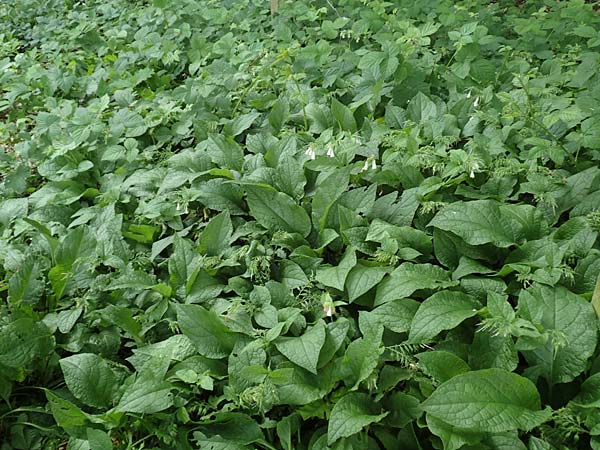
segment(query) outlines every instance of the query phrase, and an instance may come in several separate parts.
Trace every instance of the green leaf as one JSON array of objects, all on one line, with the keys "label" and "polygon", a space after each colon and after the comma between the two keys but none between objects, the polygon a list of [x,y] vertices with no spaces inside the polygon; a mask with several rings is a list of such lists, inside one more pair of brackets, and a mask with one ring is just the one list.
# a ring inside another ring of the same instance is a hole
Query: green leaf
[{"label": "green leaf", "polygon": [[504,336],[496,335],[484,330],[479,330],[475,335],[469,350],[469,364],[474,369],[498,368],[513,372],[517,367],[519,360],[512,336]]},{"label": "green leaf", "polygon": [[594,353],[597,343],[597,317],[591,304],[587,301],[563,287],[559,286],[553,288],[540,285],[535,285],[529,289],[521,291],[518,304],[518,315],[534,324],[541,325],[548,336],[545,344],[536,349],[522,352],[532,368],[536,368],[551,384],[564,383],[571,381],[586,369],[588,360]]},{"label": "green leaf", "polygon": [[104,408],[110,406],[116,389],[118,386],[117,379],[113,372],[104,359],[97,355],[88,353],[81,353],[62,359],[59,361],[67,386],[73,395],[79,400],[88,405],[100,408]]},{"label": "green leaf", "polygon": [[97,429],[91,428],[87,428],[86,432],[89,445],[91,450],[113,450],[113,443],[109,435],[105,431]]},{"label": "green leaf", "polygon": [[118,136],[124,135],[131,138],[143,135],[146,131],[147,127],[142,116],[134,111],[127,109],[120,109],[110,118],[109,123],[110,130],[113,135]]},{"label": "green leaf", "polygon": [[26,367],[36,358],[45,358],[54,347],[54,340],[49,330],[44,323],[34,321],[31,319],[23,317],[0,328],[0,364],[14,369]]},{"label": "green leaf", "polygon": [[354,249],[349,246],[338,266],[328,267],[320,266],[315,276],[316,280],[326,286],[332,287],[340,291],[343,291],[347,276],[351,270],[356,265],[357,261]]},{"label": "green leaf", "polygon": [[407,116],[416,123],[433,119],[437,116],[437,108],[434,102],[429,99],[426,95],[419,91],[411,100],[407,108]]},{"label": "green leaf", "polygon": [[412,321],[420,304],[416,301],[407,298],[390,301],[370,311],[362,311],[359,317],[359,327],[365,334],[361,320],[368,317],[368,326],[372,326],[372,323],[377,323],[396,333],[401,333],[408,332],[411,326]]},{"label": "green leaf", "polygon": [[182,238],[175,233],[173,241],[173,252],[168,261],[169,277],[170,284],[176,289],[186,286],[190,276],[199,264],[199,256],[193,249],[190,241]]},{"label": "green leaf", "polygon": [[426,417],[427,425],[431,432],[437,436],[442,440],[444,446],[444,450],[457,450],[466,445],[474,445],[480,442],[484,435],[484,433],[463,429],[450,425],[439,419],[429,414]]},{"label": "green leaf", "polygon": [[479,245],[490,243],[498,247],[508,247],[518,242],[520,237],[516,230],[518,228],[514,222],[501,213],[498,202],[490,200],[478,200],[469,202],[455,202],[443,208],[428,225],[449,231],[459,236],[467,243],[473,245]]},{"label": "green leaf", "polygon": [[349,302],[352,302],[378,284],[389,271],[388,267],[372,266],[366,266],[359,263],[351,269],[347,276],[345,284]]},{"label": "green leaf", "polygon": [[288,119],[289,113],[289,104],[286,98],[282,97],[275,102],[268,116],[268,121],[275,131],[280,131],[282,127]]},{"label": "green leaf", "polygon": [[326,222],[330,211],[334,204],[347,189],[349,181],[349,171],[346,169],[338,169],[327,176],[318,186],[312,202],[312,218],[314,225],[318,224],[321,231],[326,228]]},{"label": "green leaf", "polygon": [[377,366],[380,356],[385,351],[382,344],[383,326],[377,326],[362,337],[351,342],[348,346],[339,366],[340,373],[344,382],[352,390],[357,389],[359,385],[371,375]]},{"label": "green leaf", "polygon": [[0,202],[0,222],[4,227],[8,227],[11,222],[17,219],[26,217],[28,210],[28,198],[16,198],[14,199],[6,199]]},{"label": "green leaf", "polygon": [[409,335],[409,341],[415,343],[425,343],[429,342],[442,331],[452,329],[459,325],[464,320],[477,314],[479,306],[473,298],[466,294],[460,292],[448,291],[441,291],[431,296],[421,304],[413,319]]},{"label": "green leaf", "polygon": [[88,417],[82,410],[72,403],[58,396],[49,390],[45,390],[46,397],[49,403],[52,414],[57,424],[68,432],[72,432],[85,425],[88,419]]},{"label": "green leaf", "polygon": [[416,264],[405,262],[390,274],[378,287],[375,300],[375,306],[394,300],[410,296],[416,291],[422,289],[442,289],[455,286],[459,283],[450,279],[450,273],[438,266],[426,263],[420,264]]},{"label": "green leaf", "polygon": [[230,354],[234,346],[236,339],[236,335],[227,328],[217,314],[198,305],[185,305],[179,304],[177,307],[177,317],[179,325],[182,331],[194,344],[200,354],[209,358],[216,359],[224,358]]},{"label": "green leaf", "polygon": [[249,445],[260,442],[264,440],[263,434],[258,424],[248,415],[237,412],[218,412],[214,420],[206,420],[199,424],[195,429],[200,430],[193,433],[194,439],[200,444],[199,448],[203,449],[218,450],[247,450]]},{"label": "green leaf", "polygon": [[128,384],[118,404],[115,408],[115,412],[124,412],[144,414],[149,414],[159,412],[165,410],[173,405],[173,398],[171,392],[173,387],[170,383],[163,381],[164,376],[168,368],[170,360],[163,355],[157,355],[152,359],[137,373],[131,376]]},{"label": "green leaf", "polygon": [[34,304],[38,302],[44,290],[44,284],[38,261],[33,257],[27,257],[21,264],[19,268],[11,277],[9,281],[8,296],[9,301],[17,306],[20,302]]},{"label": "green leaf", "polygon": [[230,216],[228,212],[224,211],[211,219],[201,234],[199,240],[198,252],[211,256],[217,256],[223,253],[229,246],[233,228]]},{"label": "green leaf", "polygon": [[588,408],[600,408],[600,373],[595,373],[586,379],[581,385],[579,393],[571,402],[576,405]]},{"label": "green leaf", "polygon": [[220,135],[211,134],[206,142],[207,144],[207,150],[215,164],[222,168],[234,170],[241,172],[243,167],[244,155],[243,150],[232,137],[227,137]]},{"label": "green leaf", "polygon": [[276,172],[276,182],[281,191],[287,194],[293,198],[298,199],[302,197],[304,193],[304,188],[307,181],[301,164],[293,157],[287,154],[283,154],[279,159]]},{"label": "green leaf", "polygon": [[341,438],[352,436],[359,432],[366,426],[372,423],[377,423],[387,416],[387,412],[381,413],[379,408],[367,394],[359,393],[348,393],[336,402],[331,412],[327,432],[327,442],[330,446]]},{"label": "green leaf", "polygon": [[298,205],[287,195],[267,186],[251,185],[246,186],[248,204],[251,213],[258,223],[269,229],[286,231],[292,233],[297,233],[305,237],[311,232],[311,224],[310,219],[307,213],[302,207]]},{"label": "green leaf", "polygon": [[250,112],[252,113],[243,114],[236,117],[229,122],[224,128],[224,133],[230,135],[234,137],[239,135],[252,126],[252,125],[261,114],[257,112]]},{"label": "green leaf", "polygon": [[342,130],[351,132],[353,133],[357,131],[357,125],[353,114],[351,110],[340,102],[334,98],[333,98],[331,102],[331,112],[333,116],[339,125]]},{"label": "green leaf", "polygon": [[549,419],[552,410],[540,411],[541,403],[539,394],[535,386],[531,381],[516,374],[499,369],[487,369],[478,371],[469,372],[456,376],[438,387],[434,392],[422,405],[423,409],[430,415],[452,426],[475,431],[493,433],[514,430],[530,430]]},{"label": "green leaf", "polygon": [[600,273],[599,273],[593,293],[592,300],[591,304],[593,305],[595,311],[598,318],[600,319]]},{"label": "green leaf", "polygon": [[326,336],[325,326],[324,321],[320,320],[302,335],[298,337],[282,337],[274,342],[277,349],[280,352],[291,361],[299,366],[304,368],[310,372],[316,374],[319,354],[325,342]]},{"label": "green leaf", "polygon": [[430,351],[418,354],[416,356],[420,364],[424,367],[425,371],[437,381],[442,383],[462,373],[466,373],[470,370],[469,365],[459,357],[452,353],[445,351],[438,350],[434,351]]}]

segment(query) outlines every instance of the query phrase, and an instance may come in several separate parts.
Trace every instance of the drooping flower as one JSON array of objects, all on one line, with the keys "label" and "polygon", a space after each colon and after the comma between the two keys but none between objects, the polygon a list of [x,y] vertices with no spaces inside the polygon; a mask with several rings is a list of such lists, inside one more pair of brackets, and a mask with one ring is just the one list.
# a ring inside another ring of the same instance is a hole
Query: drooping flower
[{"label": "drooping flower", "polygon": [[310,144],[309,146],[305,152],[305,153],[311,160],[315,160],[316,158],[316,154],[314,149]]},{"label": "drooping flower", "polygon": [[334,149],[332,144],[329,144],[327,148],[327,152],[326,155],[331,158],[335,157],[335,154]]}]

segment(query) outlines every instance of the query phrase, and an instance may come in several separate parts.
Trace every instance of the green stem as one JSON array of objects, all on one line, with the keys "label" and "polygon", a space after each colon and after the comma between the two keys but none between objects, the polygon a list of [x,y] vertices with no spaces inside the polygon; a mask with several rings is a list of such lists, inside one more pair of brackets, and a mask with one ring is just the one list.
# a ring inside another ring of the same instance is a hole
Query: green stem
[{"label": "green stem", "polygon": [[292,79],[299,93],[302,104],[302,108],[304,123],[305,131],[308,131],[308,122],[306,110],[306,104],[303,97],[298,81],[292,76]]},{"label": "green stem", "polygon": [[253,80],[246,88],[242,93],[235,106],[233,111],[232,112],[231,116],[234,117],[240,106],[242,101],[243,101],[250,90],[255,86],[258,81],[258,77],[255,77]]}]

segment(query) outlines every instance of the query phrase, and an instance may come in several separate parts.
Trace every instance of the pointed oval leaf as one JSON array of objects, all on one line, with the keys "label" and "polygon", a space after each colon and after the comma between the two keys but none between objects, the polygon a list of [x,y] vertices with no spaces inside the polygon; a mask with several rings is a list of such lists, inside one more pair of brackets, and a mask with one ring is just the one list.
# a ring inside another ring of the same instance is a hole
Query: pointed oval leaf
[{"label": "pointed oval leaf", "polygon": [[469,372],[456,376],[440,385],[422,405],[423,409],[429,414],[455,427],[477,431],[494,433],[513,430],[529,430],[539,425],[550,417],[551,410],[540,410],[541,406],[540,396],[535,385],[529,380],[516,374],[499,369],[486,369],[478,371]]}]

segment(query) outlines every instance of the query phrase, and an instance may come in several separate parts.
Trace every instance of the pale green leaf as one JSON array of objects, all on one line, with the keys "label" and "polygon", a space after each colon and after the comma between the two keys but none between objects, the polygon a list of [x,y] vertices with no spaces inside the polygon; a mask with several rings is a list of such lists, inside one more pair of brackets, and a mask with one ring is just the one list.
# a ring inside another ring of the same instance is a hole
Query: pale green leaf
[{"label": "pale green leaf", "polygon": [[466,243],[473,245],[479,245],[491,243],[498,247],[508,247],[517,243],[520,239],[515,222],[507,218],[501,211],[497,202],[489,200],[479,200],[468,202],[455,202],[443,208],[428,225],[459,235]]},{"label": "pale green leaf", "polygon": [[553,288],[540,285],[535,285],[529,289],[520,292],[518,307],[518,315],[534,324],[540,324],[549,335],[545,344],[536,349],[522,352],[532,368],[537,366],[542,375],[552,384],[570,382],[586,369],[588,360],[593,354],[597,344],[597,317],[591,303],[563,287],[559,286]]},{"label": "pale green leaf", "polygon": [[116,376],[103,358],[97,355],[89,353],[81,353],[62,359],[59,361],[67,386],[73,395],[79,400],[88,405],[100,408],[104,408],[110,406],[112,400],[118,385]]},{"label": "pale green leaf", "polygon": [[410,342],[417,343],[425,343],[429,342],[442,331],[452,329],[459,325],[463,321],[468,318],[476,315],[479,306],[473,298],[466,294],[460,292],[448,291],[441,291],[431,296],[421,304],[414,317],[411,326],[409,337]]},{"label": "pale green leaf", "polygon": [[422,405],[423,409],[430,415],[455,427],[472,430],[478,432],[488,432],[493,433],[514,430],[530,430],[550,418],[551,410],[540,410],[541,406],[540,396],[535,385],[529,380],[516,374],[499,369],[486,369],[478,371],[469,372],[456,376],[438,387],[434,392]]},{"label": "pale green leaf", "polygon": [[442,289],[455,286],[459,283],[450,279],[450,273],[438,266],[426,263],[420,264],[416,264],[405,262],[390,274],[378,287],[375,300],[375,305],[380,305],[387,302],[409,296],[419,289]]},{"label": "pale green leaf", "polygon": [[311,224],[309,216],[305,210],[294,202],[291,197],[283,193],[279,192],[268,186],[250,185],[246,187],[247,193],[247,199],[250,211],[258,223],[269,229],[286,231],[292,233],[297,233],[305,237],[311,232]]},{"label": "pale green leaf", "polygon": [[331,445],[341,438],[348,437],[359,432],[367,425],[381,421],[388,413],[383,413],[368,395],[361,393],[348,393],[336,402],[331,412],[328,425],[327,438],[328,445]]},{"label": "pale green leaf", "polygon": [[218,359],[228,356],[235,345],[236,335],[227,328],[217,314],[198,305],[188,304],[187,305],[179,304],[177,307],[177,315],[179,326],[184,334],[193,342],[200,354],[209,358]]},{"label": "pale green leaf", "polygon": [[315,374],[317,373],[317,365],[320,351],[325,342],[326,336],[325,326],[324,321],[320,320],[302,335],[298,337],[282,337],[275,341],[276,349],[291,361],[301,367]]}]

